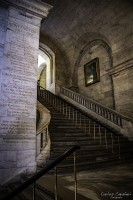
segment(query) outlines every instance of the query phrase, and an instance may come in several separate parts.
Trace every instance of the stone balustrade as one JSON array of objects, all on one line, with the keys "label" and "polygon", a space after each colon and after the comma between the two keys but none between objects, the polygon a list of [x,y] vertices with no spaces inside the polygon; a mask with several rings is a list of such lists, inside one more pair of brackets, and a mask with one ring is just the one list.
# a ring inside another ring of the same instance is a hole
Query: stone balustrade
[{"label": "stone balustrade", "polygon": [[51,117],[50,115],[50,111],[45,107],[38,101],[37,102],[37,110],[39,111],[40,115],[39,121],[37,125],[37,157],[36,159],[38,164],[45,163],[48,158],[49,158],[50,152],[50,146],[51,142],[50,141],[50,137],[49,133],[48,128],[50,121]]},{"label": "stone balustrade", "polygon": [[107,124],[115,129],[119,132],[131,138],[133,137],[132,128],[133,130],[133,120],[107,107],[100,104],[85,96],[81,94],[68,89],[64,87],[61,87],[60,91],[60,95],[62,98],[79,107],[88,113],[93,117],[98,119],[98,120],[103,122],[103,123]]}]

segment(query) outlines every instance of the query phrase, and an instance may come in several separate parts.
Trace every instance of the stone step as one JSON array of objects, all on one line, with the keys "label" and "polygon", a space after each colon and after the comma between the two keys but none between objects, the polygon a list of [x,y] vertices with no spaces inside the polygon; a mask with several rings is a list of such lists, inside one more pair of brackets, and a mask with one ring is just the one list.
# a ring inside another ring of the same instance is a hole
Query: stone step
[{"label": "stone step", "polygon": [[[125,159],[118,159],[118,155],[115,156],[117,157],[113,157],[113,158],[109,160],[103,159],[105,160],[100,160],[100,159],[96,161],[89,161],[91,162],[86,161],[85,163],[76,163],[76,171],[78,172],[83,171],[87,171],[91,169],[100,168],[104,168],[102,167],[106,168],[108,165],[109,167],[113,165],[114,166],[120,164],[128,162],[127,163],[133,162],[133,159],[128,158],[127,160]],[[69,164],[59,164],[57,167],[57,172],[58,174],[73,173],[74,169],[74,167],[73,163]],[[53,169],[49,171],[49,174],[51,174],[55,173],[55,170]],[[40,170],[44,167],[42,164],[42,166],[37,169]]]},{"label": "stone step", "polygon": [[[116,155],[116,159],[114,156],[111,160],[111,157],[110,159],[106,159],[89,162],[85,161],[87,162],[82,163],[78,164],[80,163],[76,163],[76,171],[78,172],[82,171],[86,171],[90,169],[92,169],[99,168],[104,166],[104,167],[113,165],[117,165],[118,163],[122,163],[126,161],[124,160],[119,160],[117,156]],[[64,164],[63,166],[63,164],[58,166],[57,171],[58,169],[58,173],[72,172],[74,167],[73,164],[73,163],[71,164],[66,164],[68,165]]]},{"label": "stone step", "polygon": [[[112,151],[115,153],[119,153],[119,150],[122,157],[122,154],[128,152],[126,153],[130,153],[131,157],[133,157],[133,150],[129,147],[130,148],[125,147],[120,150],[117,145],[112,146],[114,147],[110,146],[109,145],[106,149],[106,145],[102,145],[102,147],[100,146],[96,148],[95,146],[84,146],[80,148],[82,149],[75,154],[79,155],[77,154],[82,155],[95,155],[93,156],[98,155],[96,154],[100,152],[100,154],[107,152],[111,153],[112,155]],[[66,150],[67,152],[68,146],[66,147],[58,147],[60,148],[54,147],[52,148],[51,155],[53,154],[54,155],[60,155],[64,153]]]},{"label": "stone step", "polygon": [[[98,151],[94,153],[95,152],[90,153],[86,151],[83,153],[84,152],[79,153],[81,152],[76,152],[75,156],[76,154],[76,160],[81,160],[79,161],[83,160],[82,161],[90,160],[88,161],[93,160],[94,160],[98,157],[104,156],[102,157],[106,156],[104,157],[109,156],[109,157],[113,156],[111,152],[110,154],[110,151],[104,151],[102,152]],[[57,155],[54,151],[52,154],[51,152],[51,158],[49,159],[53,160],[58,157],[58,153]],[[72,155],[66,158],[65,161],[73,161],[73,159],[74,155],[72,153]]]},{"label": "stone step", "polygon": [[[82,121],[80,120],[75,121],[77,120],[71,120],[73,119],[66,118],[62,116],[59,116],[55,117],[51,117],[51,121],[57,123],[62,123],[60,122],[67,123],[80,125],[80,121],[82,124],[83,126],[83,124],[87,126],[87,125],[94,126],[94,122],[89,122],[88,120],[84,121],[83,119]],[[99,124],[97,123],[95,123],[95,127],[99,127]]]},{"label": "stone step", "polygon": [[[63,131],[64,129],[68,132],[71,131],[69,132],[73,131],[76,132],[76,130],[79,131],[94,132],[98,134],[99,132],[104,133],[105,133],[105,131],[105,129],[103,129],[99,130],[98,128],[94,130],[94,129],[95,128],[91,127],[87,129],[86,127],[81,128],[76,126],[67,124],[65,126],[62,122],[61,125],[58,125],[53,123],[52,125],[50,124],[49,126],[50,130],[56,130]],[[110,133],[111,132],[106,132],[106,133]]]},{"label": "stone step", "polygon": [[[51,139],[54,144],[55,141],[57,145],[57,142],[61,143],[65,142],[69,143],[67,142],[72,142],[76,141],[81,144],[84,144],[84,142],[89,144],[93,143],[91,144],[95,144],[106,143],[107,141],[107,144],[118,144],[118,137],[113,138],[113,141],[111,137],[112,136],[106,136],[106,139],[105,136],[100,136],[102,137],[97,136],[93,137],[95,136],[92,137],[88,135],[89,136],[78,134],[67,134],[63,135],[61,132],[61,134],[57,133],[51,133],[50,136],[51,134]],[[128,140],[124,140],[124,138],[120,138],[120,140],[119,138],[120,144],[128,144],[129,146],[129,142]],[[131,142],[130,146],[132,146],[133,145]]]},{"label": "stone step", "polygon": [[[95,145],[99,145],[104,144],[111,145],[112,147],[112,141],[110,140],[104,141],[106,140],[101,140],[101,143],[100,140],[96,140],[96,139],[94,140],[86,138],[86,140],[82,139],[84,140],[75,139],[77,138],[73,139],[67,139],[67,137],[65,141],[65,138],[62,140],[61,141],[59,137],[59,140],[55,139],[54,141],[52,137],[51,138],[53,141],[51,145],[52,146],[58,146],[56,147],[61,146],[65,146],[63,145],[68,146],[66,145],[71,146],[72,146],[76,144],[81,145],[79,146],[91,145],[89,146]],[[128,143],[123,141],[124,142],[119,143],[124,146],[130,145]],[[118,142],[116,139],[114,142],[113,140],[113,144],[116,145],[118,144]]]},{"label": "stone step", "polygon": [[58,112],[56,113],[52,111],[50,111],[51,113],[51,118],[53,119],[57,119],[58,121],[59,118],[63,119],[67,119],[73,121],[79,121],[80,122],[81,121],[85,123],[86,122],[87,123],[88,122],[94,124],[95,123],[89,116],[81,115],[83,116],[78,115],[78,116],[74,114],[71,114],[71,115],[64,113],[66,114],[62,114]]},{"label": "stone step", "polygon": [[[51,121],[49,127],[50,136],[51,140],[51,152],[50,159],[54,159],[76,144],[80,145],[82,147],[76,152],[78,163],[77,167],[81,170],[89,169],[90,165],[92,166],[103,165],[109,163],[118,162],[118,157],[120,157],[120,151],[121,153],[121,160],[127,158],[133,157],[133,143],[129,142],[126,137],[122,137],[118,138],[118,135],[111,133],[113,131],[106,130],[104,126],[102,126],[86,117],[82,114],[78,113],[77,121],[73,119],[73,111],[67,111],[64,108],[64,114],[60,113],[58,106],[57,105],[57,109],[50,106],[46,102],[45,106],[50,110],[51,116]],[[71,157],[63,161],[62,166],[69,167],[71,168],[73,163],[73,159]],[[119,144],[119,139],[120,141],[120,147]],[[67,116],[64,115],[67,114]]]},{"label": "stone step", "polygon": [[[94,152],[95,151],[90,150],[92,151],[87,151],[87,150],[79,152],[76,152],[76,156],[78,159],[86,161],[86,160],[93,159],[100,157],[112,157],[117,155],[118,158],[119,153],[118,149],[115,149],[113,153],[112,154],[112,150],[110,149],[101,149],[99,152],[98,150]],[[130,155],[133,159],[133,151],[129,150],[128,151],[125,149],[123,149],[122,152],[123,155]],[[53,159],[57,158],[59,154],[58,154],[55,152],[51,152],[51,158]],[[73,154],[67,158],[66,159],[66,160],[70,160],[73,159]]]}]

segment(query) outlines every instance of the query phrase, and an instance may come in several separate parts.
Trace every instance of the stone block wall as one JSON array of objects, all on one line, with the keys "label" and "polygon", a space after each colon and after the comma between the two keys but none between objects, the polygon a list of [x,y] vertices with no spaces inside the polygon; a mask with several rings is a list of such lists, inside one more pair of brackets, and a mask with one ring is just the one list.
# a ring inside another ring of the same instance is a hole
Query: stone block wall
[{"label": "stone block wall", "polygon": [[111,75],[113,80],[114,90],[114,94],[116,110],[119,112],[124,114],[125,115],[130,117],[131,119],[133,116],[133,86],[132,82],[133,78],[133,60],[131,59],[126,62],[122,63],[119,65],[109,70],[109,72]]},{"label": "stone block wall", "polygon": [[[94,46],[87,49],[82,57],[82,58],[79,63],[78,70],[78,84],[79,92],[89,97],[98,102],[111,108],[113,108],[113,99],[111,77],[109,76],[107,71],[110,67],[110,62],[108,54],[106,51],[106,49],[99,44],[100,45],[94,45]],[[98,58],[99,60],[99,65],[98,65],[100,73],[100,81],[90,85],[86,86],[85,85],[85,80],[84,65],[95,58]]]},{"label": "stone block wall", "polygon": [[[34,173],[36,170],[36,112],[37,90],[37,60],[38,56],[39,40],[40,22],[43,16],[40,12],[44,10],[43,9],[36,12],[37,10],[36,6],[42,6],[41,1],[35,4],[34,0],[27,4],[27,1],[23,0],[21,1],[3,1],[3,6],[1,3],[0,10],[0,81],[0,184],[3,184],[19,175],[19,174],[28,172],[29,173]],[[44,16],[47,14],[45,12]]]},{"label": "stone block wall", "polygon": [[[131,68],[133,65],[129,64],[128,60],[132,60],[133,50],[133,11],[133,3],[129,0],[116,0],[109,1],[101,0],[100,2],[96,0],[88,0],[80,1],[82,0],[68,1],[63,0],[55,3],[55,11],[51,13],[42,28],[43,42],[47,41],[47,36],[45,41],[45,35],[48,35],[54,47],[58,47],[55,52],[56,58],[56,62],[59,63],[56,67],[57,74],[56,75],[56,89],[60,83],[64,86],[69,87],[79,87],[79,91],[105,105],[116,108],[116,110],[131,117],[133,108],[131,95],[132,91],[132,83],[128,80],[131,79],[131,71],[127,69],[121,73],[125,73],[125,77],[119,72],[119,78],[112,76],[112,70],[110,73],[109,68],[116,68],[122,65],[126,67],[127,65]],[[83,71],[84,65],[95,57],[99,57],[101,70],[101,81],[86,88],[84,85],[83,76]],[[98,39],[103,40],[108,45],[110,53],[109,62],[111,61],[111,64],[105,63],[104,58],[106,55],[102,48],[94,52],[90,56],[89,50],[85,52],[83,58],[79,56],[88,44]],[[120,83],[126,82],[127,88],[126,86],[125,92],[122,92],[122,86]],[[62,49],[63,55],[59,54],[58,48]],[[68,62],[62,62],[62,66],[59,62],[63,60]],[[129,102],[131,103],[125,103],[125,101]],[[126,78],[124,82],[123,78]]]},{"label": "stone block wall", "polygon": [[20,170],[26,170],[27,167],[29,171],[34,172],[36,168],[36,163],[35,159],[36,151],[36,78],[37,74],[36,73],[37,61],[36,57],[38,49],[39,28],[40,20],[36,19],[35,18],[33,22],[33,17],[29,15],[25,17],[24,13],[13,8],[9,8],[6,12],[8,13],[8,20],[6,28],[3,54],[2,58],[1,73],[1,81],[0,110],[0,125],[1,127],[0,132],[1,142],[0,146],[1,150],[2,158],[0,162],[0,175],[2,182],[6,180],[11,178],[13,170],[16,175]]}]

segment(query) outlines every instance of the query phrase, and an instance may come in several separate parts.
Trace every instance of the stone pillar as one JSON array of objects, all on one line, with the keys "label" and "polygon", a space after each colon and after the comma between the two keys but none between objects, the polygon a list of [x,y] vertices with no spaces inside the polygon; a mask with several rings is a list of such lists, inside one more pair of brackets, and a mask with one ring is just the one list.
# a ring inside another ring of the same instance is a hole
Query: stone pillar
[{"label": "stone pillar", "polygon": [[51,7],[47,4],[40,2],[42,1],[28,0],[1,0],[0,3],[0,184],[5,183],[18,175],[22,173],[34,173],[36,170],[36,119],[37,79],[37,65],[39,42],[39,37],[40,23],[42,18],[46,17]]}]

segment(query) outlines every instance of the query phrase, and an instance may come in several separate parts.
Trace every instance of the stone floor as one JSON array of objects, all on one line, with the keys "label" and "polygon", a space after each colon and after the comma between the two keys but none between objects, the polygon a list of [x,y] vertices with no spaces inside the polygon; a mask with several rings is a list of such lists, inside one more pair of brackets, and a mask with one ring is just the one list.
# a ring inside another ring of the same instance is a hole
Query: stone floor
[{"label": "stone floor", "polygon": [[[78,200],[110,200],[114,199],[129,200],[133,200],[133,163],[128,163],[130,164],[123,164],[104,168],[96,169],[92,169],[86,172],[77,173],[78,194],[77,199]],[[74,178],[73,174],[68,174],[64,175],[59,175],[58,178],[58,193],[60,197],[63,197],[63,200],[74,200]],[[53,192],[54,192],[54,177],[50,175],[49,175],[42,177],[38,182],[49,190]]]}]

